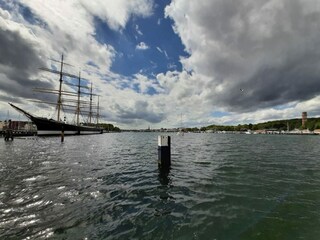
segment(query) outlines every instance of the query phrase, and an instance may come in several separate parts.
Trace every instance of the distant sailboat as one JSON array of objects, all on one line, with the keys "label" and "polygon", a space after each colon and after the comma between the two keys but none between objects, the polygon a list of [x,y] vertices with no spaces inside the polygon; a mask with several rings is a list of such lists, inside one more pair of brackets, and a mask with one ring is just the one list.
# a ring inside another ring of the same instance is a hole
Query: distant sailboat
[{"label": "distant sailboat", "polygon": [[180,126],[178,133],[177,131],[177,135],[183,136],[184,134],[182,122],[182,113],[180,116],[180,120],[181,128]]},{"label": "distant sailboat", "polygon": [[177,133],[177,135],[184,136],[184,132],[180,129],[179,130]]}]

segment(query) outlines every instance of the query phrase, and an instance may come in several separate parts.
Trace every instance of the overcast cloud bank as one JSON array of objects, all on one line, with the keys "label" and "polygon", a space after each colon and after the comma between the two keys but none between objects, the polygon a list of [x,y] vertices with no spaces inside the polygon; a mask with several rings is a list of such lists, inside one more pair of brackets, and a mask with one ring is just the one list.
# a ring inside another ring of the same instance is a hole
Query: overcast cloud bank
[{"label": "overcast cloud bank", "polygon": [[[0,11],[0,53],[2,57],[0,61],[0,109],[8,109],[6,101],[23,102],[25,98],[36,98],[32,92],[32,87],[50,87],[57,84],[37,69],[42,66],[49,66],[53,63],[47,57],[59,58],[62,52],[66,53],[67,61],[85,68],[84,77],[90,79],[100,92],[105,120],[114,122],[123,127],[145,128],[149,125],[156,127],[178,126],[180,122],[180,115],[183,114],[184,125],[201,126],[215,123],[224,124],[235,124],[245,122],[257,122],[266,120],[299,117],[302,111],[307,111],[315,116],[319,116],[319,101],[320,83],[319,79],[320,41],[320,3],[315,0],[247,0],[243,1],[221,0],[206,0],[196,1],[174,0],[165,9],[163,17],[173,20],[174,33],[178,34],[189,56],[179,58],[183,66],[183,71],[169,70],[152,77],[139,72],[129,78],[111,72],[111,66],[117,53],[113,46],[96,40],[95,33],[94,18],[98,17],[114,31],[123,32],[129,20],[136,17],[147,20],[154,14],[155,2],[147,0],[124,1],[52,1],[44,3],[35,0],[9,1]],[[144,52],[149,50],[151,43],[139,41],[135,48]],[[21,13],[21,7],[29,8],[33,16],[28,18]],[[166,50],[156,46],[157,51],[161,53]],[[38,113],[44,113],[47,109],[37,109]],[[223,112],[222,116],[215,116],[215,112]],[[144,36],[140,26],[138,35]],[[27,108],[32,108],[25,103]]]}]

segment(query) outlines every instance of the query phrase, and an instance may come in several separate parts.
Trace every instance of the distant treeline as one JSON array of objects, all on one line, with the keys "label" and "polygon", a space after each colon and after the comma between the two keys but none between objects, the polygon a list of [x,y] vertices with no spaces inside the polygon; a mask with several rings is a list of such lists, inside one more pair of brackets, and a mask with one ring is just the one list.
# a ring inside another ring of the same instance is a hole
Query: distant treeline
[{"label": "distant treeline", "polygon": [[280,130],[287,130],[288,126],[290,130],[297,129],[310,129],[308,130],[312,131],[315,129],[320,129],[320,118],[308,118],[306,125],[304,128],[302,126],[302,120],[300,119],[278,120],[274,121],[270,121],[262,123],[254,124],[240,124],[236,126],[211,125],[206,127],[203,127],[199,130],[204,131],[208,130],[221,131],[234,131],[255,130],[273,129]]},{"label": "distant treeline", "polygon": [[[99,123],[98,125],[103,128],[104,128],[104,130],[112,132],[120,132],[121,130],[121,129],[111,124],[105,123]],[[94,124],[86,124],[88,125],[97,126]]]},{"label": "distant treeline", "polygon": [[112,124],[104,123],[99,123],[99,126],[103,127],[106,131],[119,132],[121,131],[120,128],[117,127]]}]

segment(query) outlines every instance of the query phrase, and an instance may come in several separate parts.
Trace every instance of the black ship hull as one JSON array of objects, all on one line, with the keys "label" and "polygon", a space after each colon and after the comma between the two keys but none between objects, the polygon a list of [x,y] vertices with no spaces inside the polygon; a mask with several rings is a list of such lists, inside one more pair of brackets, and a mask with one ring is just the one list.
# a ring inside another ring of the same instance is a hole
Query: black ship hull
[{"label": "black ship hull", "polygon": [[103,129],[98,127],[89,126],[81,125],[77,125],[69,124],[64,122],[58,121],[51,119],[43,118],[34,116],[31,114],[14,105],[10,103],[9,103],[11,106],[28,117],[37,127],[37,134],[40,136],[48,136],[61,135],[62,131],[64,132],[64,135],[82,135],[95,134],[99,134],[103,133]]}]

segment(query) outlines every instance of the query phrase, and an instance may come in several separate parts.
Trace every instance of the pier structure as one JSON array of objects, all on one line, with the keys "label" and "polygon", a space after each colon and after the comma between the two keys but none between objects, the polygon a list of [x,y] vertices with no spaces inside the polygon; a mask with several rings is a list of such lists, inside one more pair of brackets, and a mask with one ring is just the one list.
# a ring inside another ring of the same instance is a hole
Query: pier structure
[{"label": "pier structure", "polygon": [[0,137],[3,136],[3,137],[10,136],[16,137],[27,136],[33,136],[37,134],[36,127],[31,123],[33,122],[25,121],[6,120],[0,123]]}]

